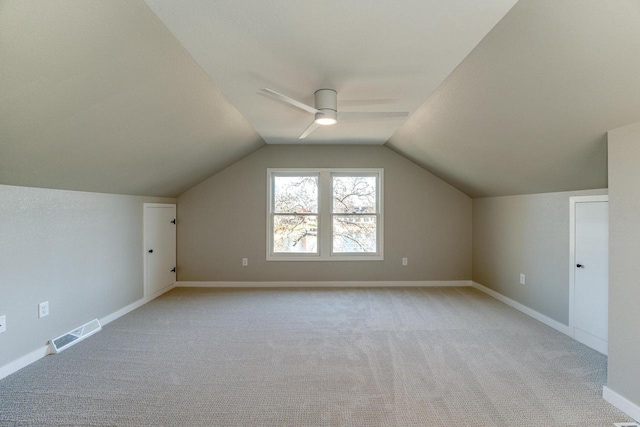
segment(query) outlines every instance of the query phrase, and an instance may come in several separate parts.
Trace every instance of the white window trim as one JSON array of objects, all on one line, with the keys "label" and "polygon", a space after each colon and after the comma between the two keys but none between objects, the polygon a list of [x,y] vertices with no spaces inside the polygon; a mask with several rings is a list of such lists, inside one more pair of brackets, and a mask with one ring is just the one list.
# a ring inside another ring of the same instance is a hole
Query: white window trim
[{"label": "white window trim", "polygon": [[[381,261],[385,259],[383,254],[384,246],[384,190],[384,168],[267,168],[267,199],[266,220],[267,224],[266,247],[266,261]],[[299,253],[272,253],[273,233],[272,203],[273,199],[273,175],[315,174],[319,174],[318,239],[318,246],[319,250],[317,254]],[[376,238],[378,253],[333,253],[332,224],[332,196],[331,173],[352,176],[376,174],[378,178],[377,193],[377,211]]]}]

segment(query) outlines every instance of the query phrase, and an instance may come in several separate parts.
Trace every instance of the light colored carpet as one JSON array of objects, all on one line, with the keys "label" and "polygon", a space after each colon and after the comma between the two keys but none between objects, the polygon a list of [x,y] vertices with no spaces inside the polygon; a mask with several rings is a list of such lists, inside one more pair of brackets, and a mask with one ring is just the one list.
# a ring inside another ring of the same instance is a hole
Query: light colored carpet
[{"label": "light colored carpet", "polygon": [[46,358],[0,381],[0,425],[156,425],[291,426],[308,425],[387,426],[607,426],[630,419],[600,398],[601,388],[606,380],[606,357],[471,288],[371,288],[367,289],[176,289],[106,326],[103,331],[60,354]]}]

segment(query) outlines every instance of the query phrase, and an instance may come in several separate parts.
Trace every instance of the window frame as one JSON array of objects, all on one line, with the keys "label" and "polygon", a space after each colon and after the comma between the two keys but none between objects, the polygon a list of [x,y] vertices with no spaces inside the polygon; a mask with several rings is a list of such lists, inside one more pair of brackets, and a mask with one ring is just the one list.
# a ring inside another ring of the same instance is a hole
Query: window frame
[{"label": "window frame", "polygon": [[[266,220],[267,224],[266,247],[266,261],[384,261],[384,198],[384,168],[267,168],[267,199]],[[273,248],[274,205],[274,184],[276,176],[309,176],[318,175],[318,196],[317,253],[274,253]],[[333,214],[333,183],[332,176],[376,176],[376,213],[367,215],[376,217],[376,252],[364,253],[343,252],[333,253],[333,218],[342,214]]]}]

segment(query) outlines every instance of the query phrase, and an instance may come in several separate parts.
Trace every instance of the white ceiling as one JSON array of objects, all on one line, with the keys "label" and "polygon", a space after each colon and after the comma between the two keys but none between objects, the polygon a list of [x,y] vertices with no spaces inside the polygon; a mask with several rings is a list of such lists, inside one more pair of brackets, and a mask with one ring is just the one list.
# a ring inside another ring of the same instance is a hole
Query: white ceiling
[{"label": "white ceiling", "polygon": [[[495,0],[479,2],[475,0],[406,0],[386,1],[356,0],[324,0],[320,2],[281,0],[193,0],[177,2],[173,0],[146,0],[146,2],[211,78],[216,85],[257,131],[267,143],[299,143],[298,137],[314,119],[312,115],[261,94],[259,89],[268,87],[313,106],[313,92],[321,87],[338,90],[338,107],[340,111],[415,111],[509,10],[517,0]],[[405,119],[379,119],[363,121],[343,121],[333,126],[321,127],[304,140],[305,144],[321,143],[384,144]]]}]

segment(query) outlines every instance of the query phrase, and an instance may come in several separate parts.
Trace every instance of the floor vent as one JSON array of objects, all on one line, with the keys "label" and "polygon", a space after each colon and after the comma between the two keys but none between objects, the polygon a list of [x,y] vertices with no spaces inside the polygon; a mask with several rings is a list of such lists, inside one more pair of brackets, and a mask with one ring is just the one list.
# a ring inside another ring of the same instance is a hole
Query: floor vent
[{"label": "floor vent", "polygon": [[640,427],[640,424],[633,422],[624,422],[622,423],[615,423],[613,424],[617,427]]},{"label": "floor vent", "polygon": [[101,330],[101,326],[99,321],[95,319],[75,329],[52,340],[51,341],[52,353],[58,353]]}]

